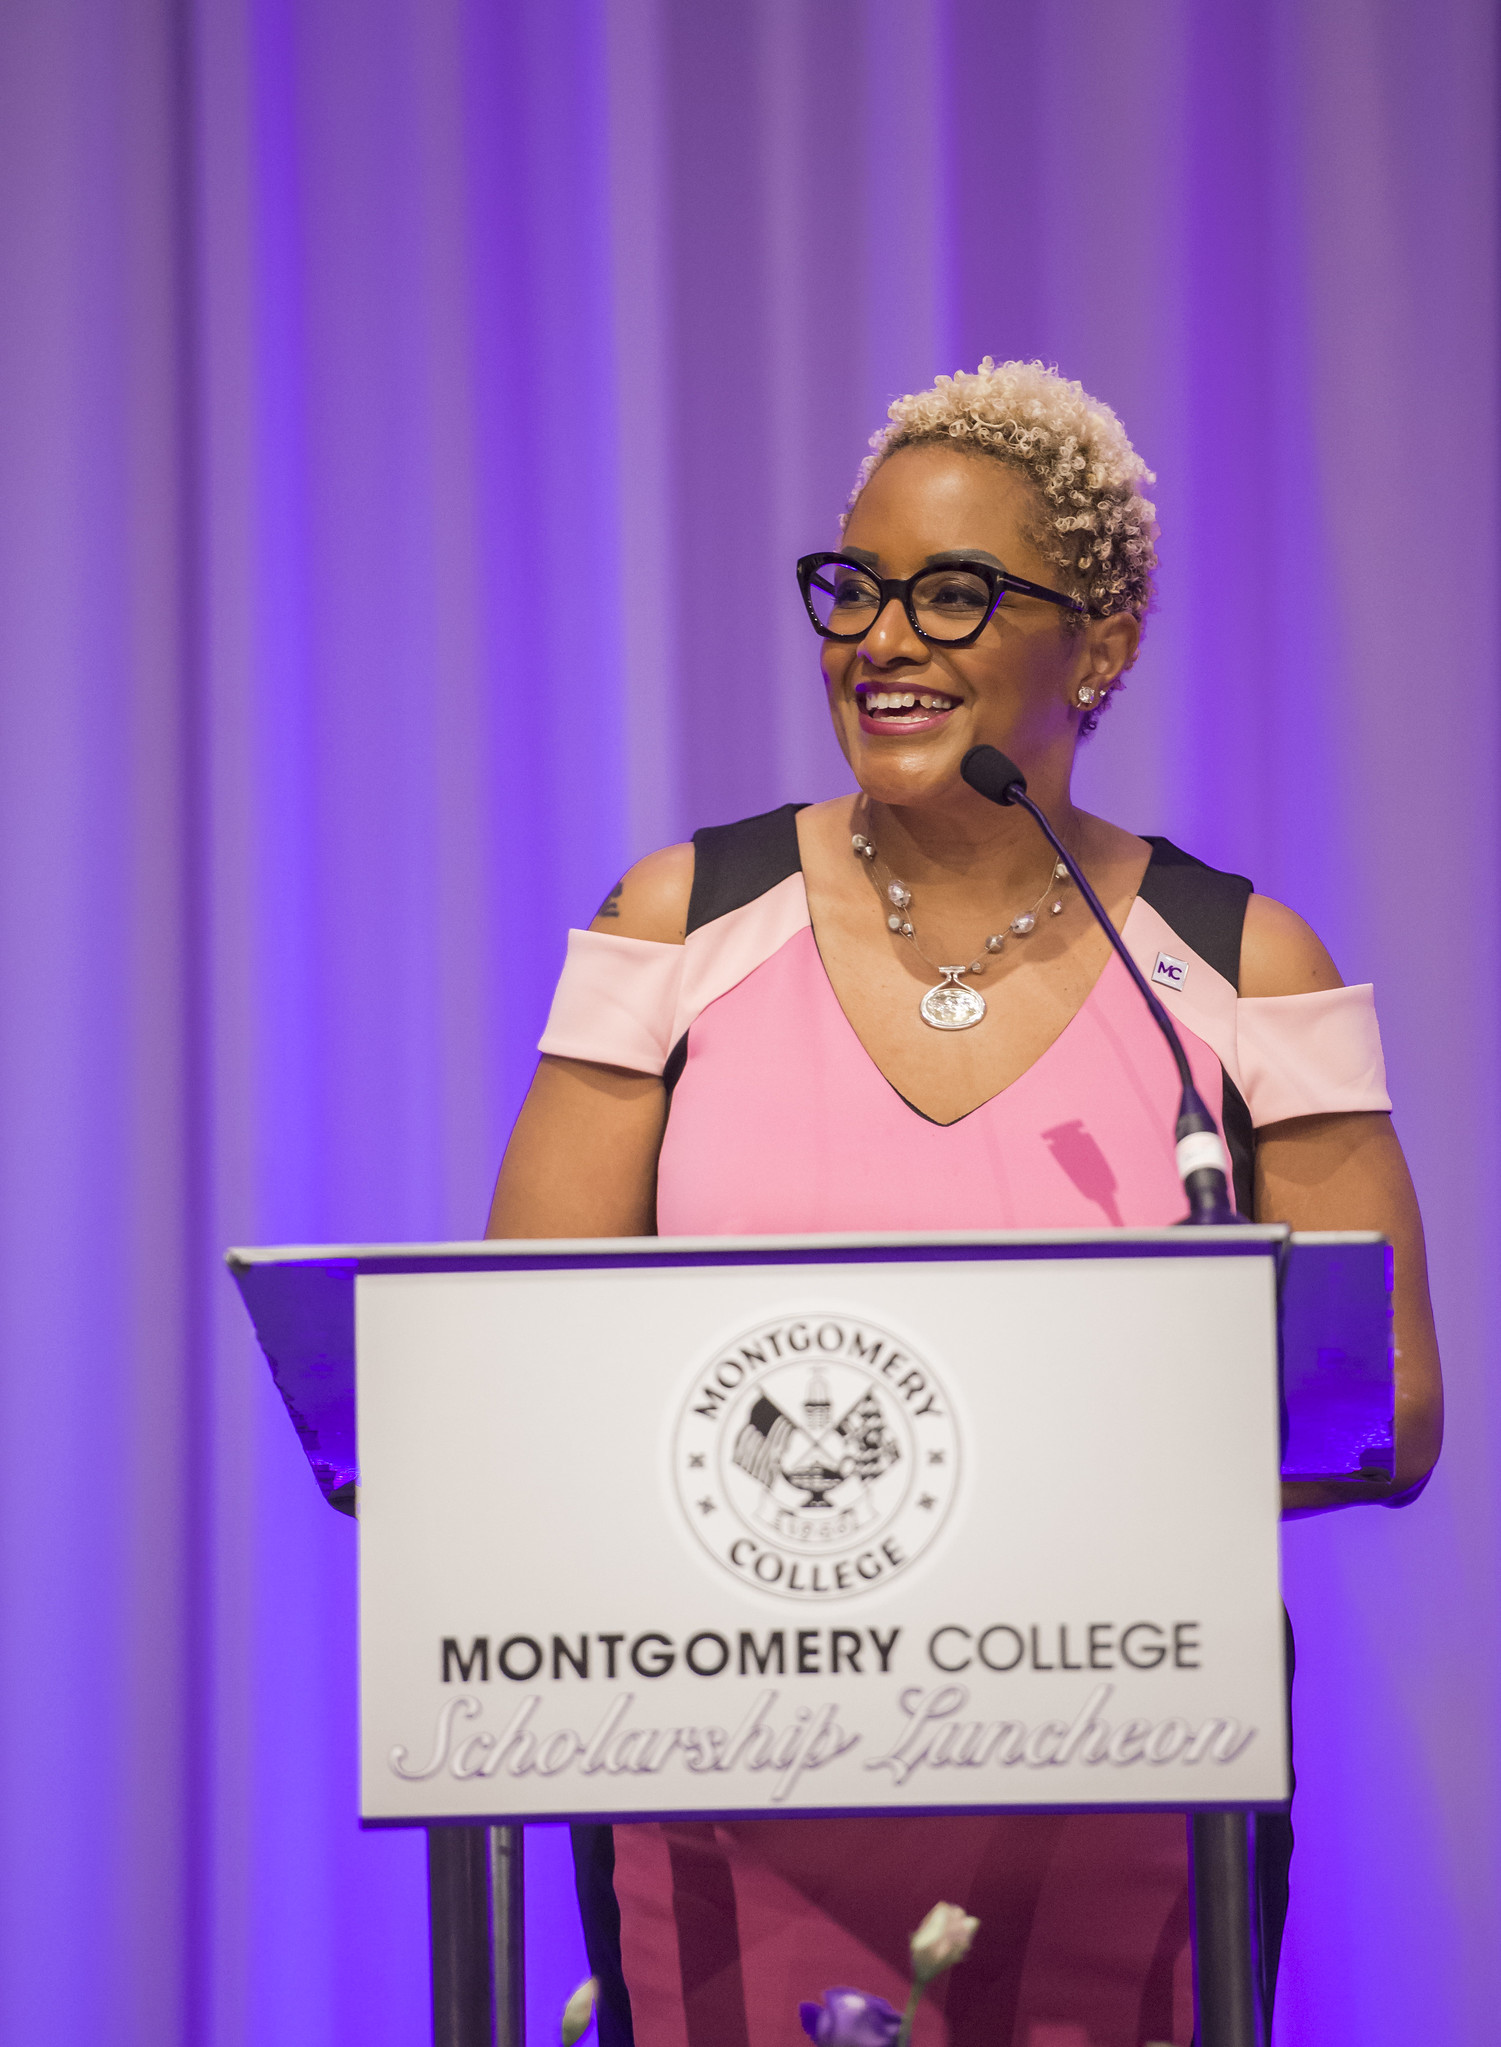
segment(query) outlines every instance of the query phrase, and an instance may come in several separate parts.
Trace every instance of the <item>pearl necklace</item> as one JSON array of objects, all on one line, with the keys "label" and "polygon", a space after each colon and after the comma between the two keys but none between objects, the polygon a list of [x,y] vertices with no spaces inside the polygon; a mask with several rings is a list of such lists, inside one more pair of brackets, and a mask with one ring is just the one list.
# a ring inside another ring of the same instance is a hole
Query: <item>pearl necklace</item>
[{"label": "pearl necklace", "polygon": [[[880,877],[877,848],[865,835],[856,832],[851,839],[852,852],[869,867],[874,880],[891,906],[886,919],[888,930],[908,941],[924,961],[944,978],[924,993],[918,1008],[922,1019],[933,1028],[952,1031],[971,1028],[984,1018],[988,1006],[979,991],[967,985],[963,977],[983,974],[990,958],[1002,952],[1008,937],[1024,938],[1036,928],[1038,917],[1049,896],[1070,879],[1064,862],[1056,861],[1043,892],[1031,908],[1018,914],[1004,931],[992,933],[984,942],[984,953],[967,965],[944,966],[933,960],[922,947],[911,919],[912,891],[894,876]],[[1065,909],[1062,896],[1055,896],[1048,913],[1055,918]]]}]

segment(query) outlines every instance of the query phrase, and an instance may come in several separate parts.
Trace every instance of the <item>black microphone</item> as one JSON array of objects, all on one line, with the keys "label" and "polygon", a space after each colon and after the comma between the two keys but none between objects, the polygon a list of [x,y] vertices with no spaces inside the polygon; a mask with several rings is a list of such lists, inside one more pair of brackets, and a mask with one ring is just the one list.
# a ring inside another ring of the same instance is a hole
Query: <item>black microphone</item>
[{"label": "black microphone", "polygon": [[1189,1203],[1188,1223],[1198,1225],[1234,1223],[1239,1220],[1230,1201],[1224,1148],[1216,1122],[1194,1086],[1188,1062],[1174,1024],[1116,930],[1074,857],[1060,840],[1040,807],[1026,793],[1026,779],[1014,762],[990,745],[972,747],[960,762],[963,779],[984,798],[1001,806],[1019,805],[1029,813],[1047,838],[1132,978],[1169,1045],[1182,1087],[1176,1130],[1176,1161]]}]

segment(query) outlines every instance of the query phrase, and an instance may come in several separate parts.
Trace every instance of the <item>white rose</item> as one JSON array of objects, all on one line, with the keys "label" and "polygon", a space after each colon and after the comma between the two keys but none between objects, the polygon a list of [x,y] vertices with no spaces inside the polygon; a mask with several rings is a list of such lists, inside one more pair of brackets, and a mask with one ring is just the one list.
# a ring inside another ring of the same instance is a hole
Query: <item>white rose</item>
[{"label": "white rose", "polygon": [[963,1959],[968,1953],[980,1922],[955,1905],[941,1902],[933,1907],[911,1938],[911,1953],[914,1976],[919,1985],[925,1984]]},{"label": "white rose", "polygon": [[596,1978],[591,1977],[580,1984],[570,1997],[563,2011],[561,2023],[561,2047],[574,2047],[587,2031],[593,2020],[597,1988]]}]

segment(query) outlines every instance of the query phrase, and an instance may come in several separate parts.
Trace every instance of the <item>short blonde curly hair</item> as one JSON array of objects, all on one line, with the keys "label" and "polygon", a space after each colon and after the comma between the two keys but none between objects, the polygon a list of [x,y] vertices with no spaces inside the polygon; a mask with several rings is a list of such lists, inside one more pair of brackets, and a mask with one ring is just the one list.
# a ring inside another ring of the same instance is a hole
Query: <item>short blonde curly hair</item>
[{"label": "short blonde curly hair", "polygon": [[889,423],[873,436],[850,498],[844,521],[877,468],[901,447],[939,442],[990,454],[1027,477],[1040,501],[1040,517],[1028,537],[1064,574],[1066,585],[1096,618],[1127,611],[1142,621],[1153,605],[1157,526],[1154,507],[1139,490],[1157,479],[1135,451],[1116,413],[1041,361],[996,361],[987,355],[976,372],[939,377],[930,389],[900,398],[889,407]]}]

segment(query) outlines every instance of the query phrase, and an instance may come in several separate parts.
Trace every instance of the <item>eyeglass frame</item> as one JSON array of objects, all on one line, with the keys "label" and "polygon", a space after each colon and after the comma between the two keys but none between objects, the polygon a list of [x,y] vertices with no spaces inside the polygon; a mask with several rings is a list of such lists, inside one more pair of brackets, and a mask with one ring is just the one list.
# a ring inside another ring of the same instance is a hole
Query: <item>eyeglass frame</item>
[{"label": "eyeglass frame", "polygon": [[[850,645],[866,638],[892,601],[899,603],[914,632],[929,645],[960,649],[974,644],[991,620],[1007,592],[1041,599],[1078,614],[1087,614],[1087,606],[1076,599],[1015,576],[984,561],[960,556],[934,565],[906,579],[882,578],[867,564],[837,551],[803,556],[796,564],[799,587],[810,619],[819,637]],[[982,576],[990,589],[990,600],[982,620],[970,633],[952,640],[928,635],[919,624],[912,600],[913,589],[924,577],[942,573],[946,569],[959,569]],[[847,566],[875,584],[879,598],[872,622],[854,634],[833,632],[819,620],[809,590],[816,571],[835,563]]]}]

